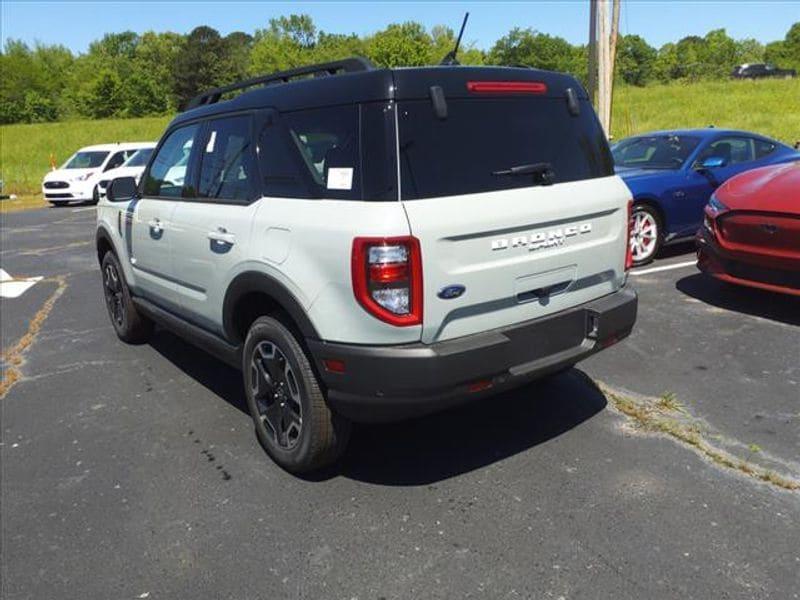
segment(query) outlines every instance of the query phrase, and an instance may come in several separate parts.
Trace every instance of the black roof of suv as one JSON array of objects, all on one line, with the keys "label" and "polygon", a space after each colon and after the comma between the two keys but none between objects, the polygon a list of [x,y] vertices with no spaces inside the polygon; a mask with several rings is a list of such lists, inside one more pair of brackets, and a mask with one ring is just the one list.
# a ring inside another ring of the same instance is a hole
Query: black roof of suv
[{"label": "black roof of suv", "polygon": [[[188,109],[173,120],[173,125],[203,117],[224,113],[270,107],[283,111],[375,101],[430,98],[432,86],[439,86],[446,98],[466,97],[470,94],[467,82],[535,82],[544,84],[539,96],[566,98],[571,88],[576,97],[586,99],[587,95],[581,84],[571,76],[559,73],[523,67],[495,67],[443,66],[376,69],[363,59],[349,59],[340,63],[328,63],[321,65],[283,72],[206,92],[191,101]],[[255,87],[230,100],[218,101],[225,94],[235,90]],[[355,69],[336,69],[330,67],[343,63],[348,65],[361,64]],[[294,80],[296,72],[306,77]],[[322,76],[307,76],[323,72]]]}]

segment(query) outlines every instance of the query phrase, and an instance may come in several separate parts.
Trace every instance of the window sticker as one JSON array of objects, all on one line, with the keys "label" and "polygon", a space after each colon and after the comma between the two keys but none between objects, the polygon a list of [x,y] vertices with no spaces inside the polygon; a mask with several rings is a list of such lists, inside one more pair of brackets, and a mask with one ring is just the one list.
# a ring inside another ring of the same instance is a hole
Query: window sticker
[{"label": "window sticker", "polygon": [[334,167],[328,169],[327,186],[328,189],[337,190],[352,190],[353,168],[332,168]]}]

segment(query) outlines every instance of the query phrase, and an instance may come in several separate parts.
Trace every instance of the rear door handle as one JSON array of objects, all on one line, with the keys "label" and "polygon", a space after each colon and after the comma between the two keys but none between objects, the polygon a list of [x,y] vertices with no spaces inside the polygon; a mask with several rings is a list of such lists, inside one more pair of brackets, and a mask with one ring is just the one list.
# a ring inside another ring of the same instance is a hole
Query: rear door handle
[{"label": "rear door handle", "polygon": [[221,245],[232,246],[235,242],[235,236],[233,233],[229,233],[224,227],[219,227],[214,231],[210,231],[207,236],[209,240],[216,243]]}]

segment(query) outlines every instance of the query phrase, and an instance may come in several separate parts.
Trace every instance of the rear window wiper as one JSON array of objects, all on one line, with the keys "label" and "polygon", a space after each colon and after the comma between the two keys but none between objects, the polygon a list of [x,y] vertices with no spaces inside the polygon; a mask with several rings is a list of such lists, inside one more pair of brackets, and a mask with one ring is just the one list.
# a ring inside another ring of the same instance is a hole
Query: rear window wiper
[{"label": "rear window wiper", "polygon": [[555,173],[551,163],[547,162],[540,162],[513,166],[507,169],[493,171],[491,175],[500,176],[524,176],[528,175],[533,176],[535,182],[544,185],[548,185],[552,184],[555,178]]}]

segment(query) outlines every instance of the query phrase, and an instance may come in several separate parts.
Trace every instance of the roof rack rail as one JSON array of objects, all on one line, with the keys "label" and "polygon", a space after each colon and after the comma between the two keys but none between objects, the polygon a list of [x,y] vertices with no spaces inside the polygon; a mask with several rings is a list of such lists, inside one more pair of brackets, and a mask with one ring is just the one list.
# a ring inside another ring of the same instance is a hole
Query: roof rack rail
[{"label": "roof rack rail", "polygon": [[267,85],[281,83],[287,83],[296,78],[312,75],[316,77],[332,76],[342,73],[362,72],[375,68],[368,59],[361,57],[352,57],[345,59],[297,68],[260,76],[209,90],[192,98],[187,104],[184,110],[217,103],[224,94],[234,91],[262,85]]}]

